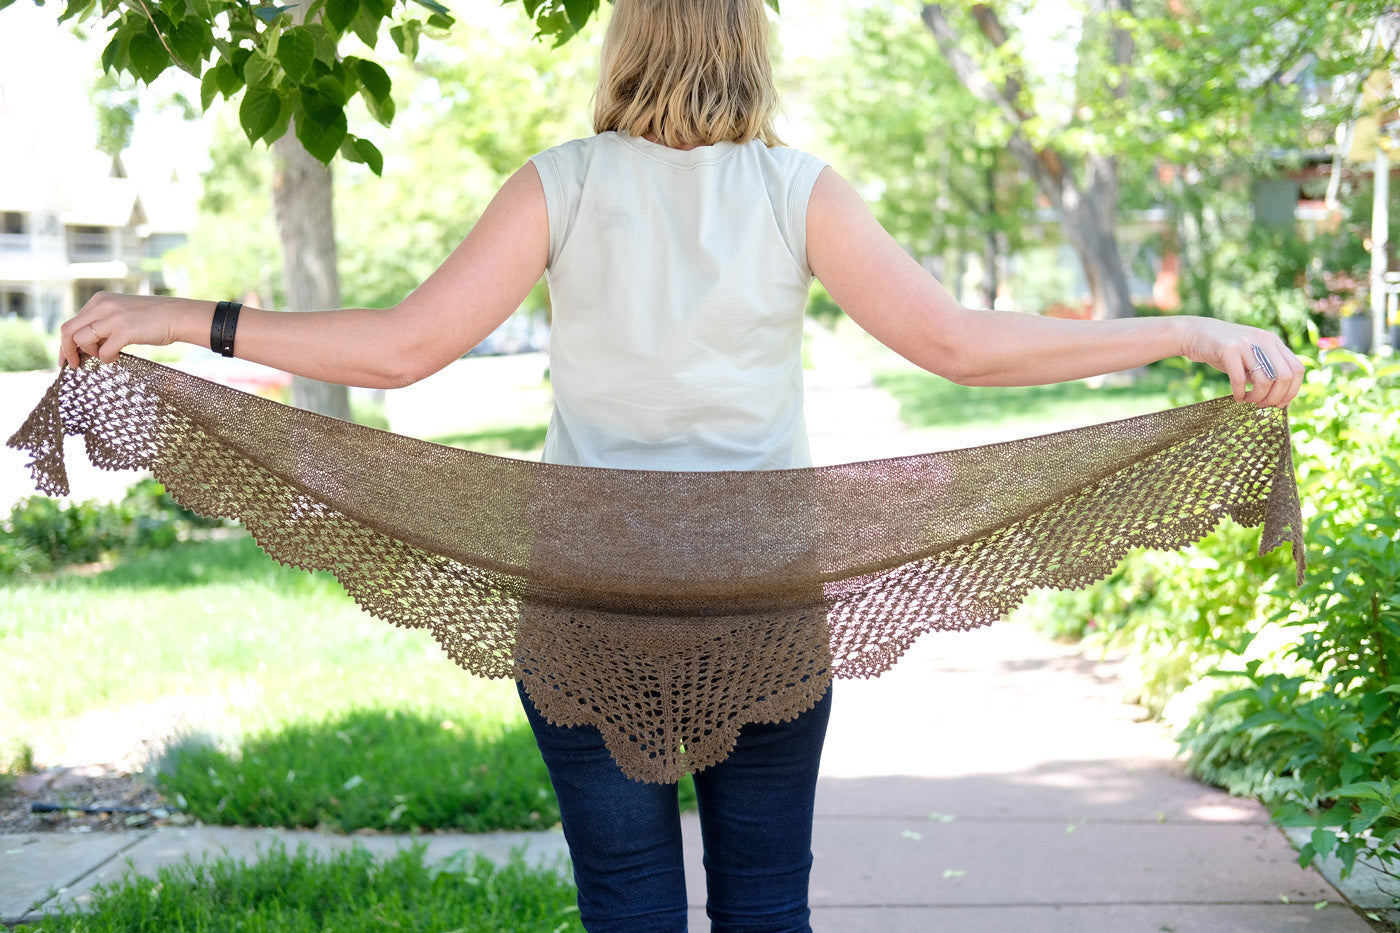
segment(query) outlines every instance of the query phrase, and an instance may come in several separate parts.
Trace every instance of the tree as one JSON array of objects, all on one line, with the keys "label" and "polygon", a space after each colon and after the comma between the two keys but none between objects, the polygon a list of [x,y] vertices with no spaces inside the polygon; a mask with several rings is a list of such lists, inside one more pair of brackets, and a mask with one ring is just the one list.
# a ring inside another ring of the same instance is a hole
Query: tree
[{"label": "tree", "polygon": [[[1078,179],[1067,154],[1036,129],[1043,122],[1031,93],[1018,43],[1012,42],[997,12],[989,5],[976,2],[964,10],[949,3],[928,3],[923,8],[922,17],[954,72],[972,94],[998,110],[1010,128],[1008,147],[1060,217],[1064,233],[1081,260],[1091,291],[1095,317],[1129,317],[1134,313],[1115,233],[1118,179],[1116,158],[1096,146],[1083,148],[1083,180]],[[1108,73],[1109,101],[1119,106],[1127,93],[1127,69],[1133,47],[1130,36],[1109,14],[1126,11],[1130,0],[1089,0],[1080,58],[1081,70],[1094,70],[1105,57],[1114,70]],[[961,12],[989,46],[985,61],[978,62],[966,49],[970,28],[953,16]],[[1105,44],[1108,55],[1099,54]]]},{"label": "tree", "polygon": [[924,5],[922,18],[967,89],[994,106],[1013,132],[1009,146],[1060,215],[1068,239],[1080,253],[1095,291],[1096,314],[1128,312],[1121,263],[1112,231],[1125,169],[1133,170],[1138,191],[1183,208],[1181,245],[1187,252],[1187,282],[1198,291],[1196,308],[1209,314],[1220,245],[1210,243],[1205,205],[1225,170],[1258,172],[1258,164],[1284,150],[1324,146],[1342,114],[1324,100],[1308,100],[1298,77],[1307,74],[1317,81],[1374,68],[1380,55],[1359,52],[1355,40],[1388,4],[1375,0],[1338,4],[1328,0],[1295,0],[1283,5],[1238,4],[1235,0],[1085,0],[1072,100],[1065,120],[1051,118],[1027,74],[1020,39],[1004,27],[1002,14],[1016,5],[952,1]]},{"label": "tree", "polygon": [[823,57],[810,78],[817,120],[824,125],[830,145],[839,149],[856,182],[875,192],[871,205],[882,224],[914,255],[931,260],[937,274],[961,300],[963,259],[969,253],[981,255],[980,303],[992,308],[997,294],[999,259],[1022,247],[1033,216],[1032,189],[1006,149],[1008,129],[992,108],[967,91],[929,40],[916,12],[900,2],[863,5],[848,20],[846,45]]},{"label": "tree", "polygon": [[[1321,153],[1334,144],[1337,126],[1349,119],[1353,98],[1338,92],[1393,57],[1393,50],[1370,49],[1360,41],[1388,4],[1367,0],[1345,4],[1305,0],[1264,8],[1216,0],[1144,0],[1132,28],[1144,38],[1138,74],[1149,95],[1142,106],[1125,115],[1124,133],[1157,161],[1153,196],[1171,212],[1182,257],[1183,302],[1195,314],[1214,314],[1288,332],[1301,340],[1306,313],[1298,286],[1302,273],[1297,256],[1318,251],[1291,241],[1296,235],[1291,225],[1280,231],[1261,231],[1254,222],[1252,185],[1260,178],[1299,167],[1304,153]],[[1380,106],[1393,109],[1394,99]]]},{"label": "tree", "polygon": [[[424,280],[470,229],[502,182],[530,155],[562,140],[586,134],[599,35],[583,36],[556,50],[531,41],[523,17],[510,16],[461,24],[431,51],[415,59],[385,62],[399,98],[417,102],[380,133],[387,160],[381,177],[362,165],[346,165],[334,174],[334,196],[342,301],[352,306],[389,307]],[[211,167],[205,178],[198,225],[174,263],[187,269],[196,294],[224,294],[253,282],[259,293],[281,307],[284,291],[271,204],[271,164],[248,146],[232,112],[216,112]],[[526,311],[546,310],[544,283],[523,305]]]},{"label": "tree", "polygon": [[[346,107],[357,98],[383,126],[391,123],[395,110],[390,79],[383,66],[365,54],[346,54],[341,47],[357,39],[372,52],[385,32],[403,55],[415,58],[423,35],[440,35],[454,23],[450,11],[437,0],[402,0],[396,12],[394,0],[311,0],[310,4],[254,4],[240,0],[69,0],[58,21],[93,21],[111,36],[101,56],[102,70],[128,74],[148,84],[169,68],[178,68],[199,82],[201,107],[207,111],[219,96],[228,101],[239,96],[239,120],[250,144],[265,142],[276,153],[273,198],[284,260],[288,311],[335,307],[340,303],[329,164],[337,155],[382,173],[383,155],[371,140],[349,132]],[[522,8],[537,27],[536,38],[554,36],[556,47],[578,33],[598,10],[598,0],[522,0]],[[293,404],[345,419],[350,418],[346,387],[297,377],[293,381]],[[16,0],[0,0],[1,11]]]}]

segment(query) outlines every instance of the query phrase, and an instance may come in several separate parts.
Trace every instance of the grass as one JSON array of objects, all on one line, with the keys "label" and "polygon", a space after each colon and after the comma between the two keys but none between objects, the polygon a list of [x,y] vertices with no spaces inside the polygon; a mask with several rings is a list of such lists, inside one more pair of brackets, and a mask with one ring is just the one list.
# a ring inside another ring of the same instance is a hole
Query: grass
[{"label": "grass", "polygon": [[510,456],[522,459],[538,459],[543,451],[547,427],[545,423],[520,425],[502,425],[469,432],[462,432],[436,436],[427,439],[436,443],[499,456]]},{"label": "grass", "polygon": [[[1048,424],[1072,423],[1082,425],[1125,417],[1167,407],[1166,394],[1169,383],[1180,378],[1180,369],[1153,364],[1138,382],[1130,386],[1105,385],[1092,389],[1079,380],[1040,386],[994,387],[970,387],[957,384],[919,369],[890,367],[877,372],[874,377],[877,386],[889,392],[899,404],[901,418],[910,429],[917,430],[975,427],[989,431],[1044,433]],[[1222,394],[1230,389],[1226,381]]]},{"label": "grass", "polygon": [[1106,382],[1096,387],[1084,379],[1039,386],[963,386],[924,370],[893,353],[844,317],[832,332],[844,351],[869,369],[876,386],[888,392],[898,404],[901,421],[917,442],[910,446],[923,450],[950,449],[1045,433],[1138,415],[1174,406],[1169,388],[1198,373],[1220,395],[1230,392],[1229,378],[1209,367],[1176,357],[1147,365],[1144,377],[1129,387]]},{"label": "grass", "polygon": [[462,853],[430,864],[425,860],[426,842],[406,847],[387,858],[375,859],[362,845],[323,858],[300,847],[291,854],[278,839],[257,860],[250,864],[226,855],[200,863],[187,859],[159,869],[156,879],[135,875],[97,889],[88,908],[56,913],[18,930],[99,933],[196,930],[301,933],[401,930],[485,933],[492,931],[581,931],[573,886],[554,869],[529,866],[519,853],[499,867],[479,855],[469,859]]},{"label": "grass", "polygon": [[[450,660],[427,632],[397,628],[362,611],[328,572],[307,573],[274,562],[241,530],[228,539],[193,542],[123,561],[104,573],[13,579],[0,583],[0,648],[10,660],[10,677],[0,679],[0,707],[9,711],[0,751],[13,764],[36,752],[41,765],[56,735],[110,731],[113,722],[139,721],[173,698],[200,715],[150,767],[152,780],[180,807],[205,822],[238,825],[316,826],[344,833],[365,827],[387,831],[537,829],[557,823],[557,805],[512,682],[472,677]],[[686,780],[681,789],[684,805],[693,806],[693,786]]]},{"label": "grass", "polygon": [[246,738],[236,754],[229,754],[193,736],[170,749],[151,766],[156,785],[172,797],[181,810],[209,824],[303,827],[346,834],[366,827],[380,831],[421,832],[432,830],[479,832],[509,829],[539,829],[557,824],[560,813],[529,726],[524,721],[495,724],[472,723],[469,717],[378,709],[350,709],[323,721],[295,723],[276,731]]}]

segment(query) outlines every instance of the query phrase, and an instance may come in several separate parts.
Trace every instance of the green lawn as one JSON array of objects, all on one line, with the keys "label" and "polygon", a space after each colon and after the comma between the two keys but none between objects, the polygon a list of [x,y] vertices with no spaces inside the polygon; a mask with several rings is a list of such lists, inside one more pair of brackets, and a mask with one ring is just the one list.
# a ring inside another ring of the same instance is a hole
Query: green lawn
[{"label": "green lawn", "polygon": [[1105,384],[1094,388],[1085,379],[1040,386],[963,386],[921,369],[885,348],[848,319],[842,319],[834,333],[845,352],[870,369],[875,384],[889,393],[899,405],[900,418],[923,450],[950,449],[1027,436],[1135,416],[1181,404],[1172,400],[1169,386],[1199,374],[1218,396],[1230,392],[1228,377],[1212,368],[1176,357],[1148,365],[1146,375],[1132,386]]},{"label": "green lawn", "polygon": [[526,930],[553,933],[581,931],[573,885],[559,871],[529,866],[518,856],[498,867],[480,856],[470,860],[459,856],[427,865],[424,842],[385,858],[375,858],[362,846],[325,858],[301,848],[292,854],[277,840],[252,863],[226,856],[200,863],[187,859],[160,869],[156,879],[134,876],[127,882],[98,887],[89,908],[51,916],[16,930],[55,933],[79,930],[89,933],[125,933],[129,931],[234,930],[303,933],[409,930],[424,933],[513,933]]},{"label": "green lawn", "polygon": [[1073,422],[1084,424],[1110,420],[1169,406],[1165,396],[1168,383],[1178,375],[1162,366],[1149,366],[1147,375],[1132,386],[1105,385],[1094,389],[1079,380],[1042,386],[992,387],[960,385],[914,368],[888,368],[875,373],[875,383],[898,400],[902,420],[912,430],[979,427],[986,429],[1038,433],[1043,425]]},{"label": "green lawn", "polygon": [[[427,632],[397,628],[362,611],[327,572],[307,573],[274,562],[242,531],[229,539],[186,543],[165,551],[129,559],[102,573],[0,582],[0,640],[11,663],[11,676],[0,681],[0,707],[10,712],[2,750],[7,760],[22,760],[27,745],[43,751],[51,736],[82,730],[86,714],[118,710],[139,717],[142,706],[175,696],[201,710],[201,722],[179,735],[172,751],[150,765],[153,779],[181,808],[205,822],[244,825],[316,826],[346,833],[359,828],[487,830],[545,828],[558,822],[557,805],[512,682],[473,677],[452,662]],[[694,789],[686,780],[681,791],[690,806]]]}]

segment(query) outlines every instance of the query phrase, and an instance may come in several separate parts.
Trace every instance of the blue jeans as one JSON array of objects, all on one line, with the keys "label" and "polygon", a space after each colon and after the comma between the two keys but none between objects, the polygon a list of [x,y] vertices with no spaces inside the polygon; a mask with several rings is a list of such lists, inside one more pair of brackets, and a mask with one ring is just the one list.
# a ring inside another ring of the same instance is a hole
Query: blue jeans
[{"label": "blue jeans", "polygon": [[[735,750],[725,760],[695,774],[707,886],[707,911],[714,933],[809,933],[808,882],[812,862],[811,837],[817,772],[830,712],[830,687],[814,707],[788,723],[750,723],[742,727]],[[518,683],[524,708],[544,758],[560,806],[563,830],[572,860],[582,922],[589,933],[685,933],[687,925],[687,904],[676,784],[647,784],[627,777],[614,762],[596,727],[556,727],[543,719]]]}]

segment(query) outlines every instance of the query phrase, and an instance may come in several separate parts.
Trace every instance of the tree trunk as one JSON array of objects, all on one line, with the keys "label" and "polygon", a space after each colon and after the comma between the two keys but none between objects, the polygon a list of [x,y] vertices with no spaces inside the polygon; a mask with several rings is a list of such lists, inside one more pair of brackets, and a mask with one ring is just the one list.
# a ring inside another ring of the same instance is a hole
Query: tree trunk
[{"label": "tree trunk", "polygon": [[[300,311],[340,308],[340,300],[332,203],[331,170],[308,153],[294,134],[294,127],[290,127],[273,145],[273,199],[275,216],[283,251],[287,310]],[[350,420],[347,386],[293,376],[291,405],[345,420]]]},{"label": "tree trunk", "polygon": [[1134,317],[1135,313],[1129,294],[1129,288],[1113,226],[1102,224],[1102,215],[1105,210],[1102,194],[1091,188],[1086,192],[1078,191],[1072,180],[1065,176],[1065,183],[1051,199],[1061,217],[1062,225],[1069,241],[1079,257],[1090,286],[1093,305],[1093,319]]}]

